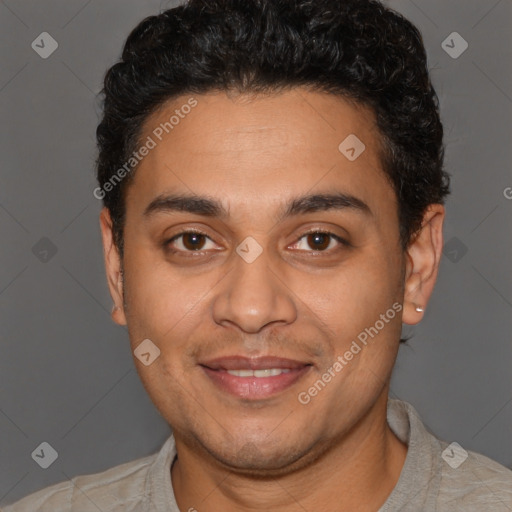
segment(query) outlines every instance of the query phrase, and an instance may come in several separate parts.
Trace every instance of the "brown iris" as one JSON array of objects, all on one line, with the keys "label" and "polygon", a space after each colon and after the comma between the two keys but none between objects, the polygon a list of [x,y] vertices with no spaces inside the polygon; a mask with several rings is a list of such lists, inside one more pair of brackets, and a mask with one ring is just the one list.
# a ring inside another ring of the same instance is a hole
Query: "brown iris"
[{"label": "brown iris", "polygon": [[183,235],[183,243],[184,247],[188,250],[200,250],[204,246],[205,240],[205,236],[201,234],[197,233],[187,233]]},{"label": "brown iris", "polygon": [[312,233],[308,235],[307,241],[310,246],[311,247],[317,250],[323,250],[329,247],[330,239],[330,235],[323,233]]}]

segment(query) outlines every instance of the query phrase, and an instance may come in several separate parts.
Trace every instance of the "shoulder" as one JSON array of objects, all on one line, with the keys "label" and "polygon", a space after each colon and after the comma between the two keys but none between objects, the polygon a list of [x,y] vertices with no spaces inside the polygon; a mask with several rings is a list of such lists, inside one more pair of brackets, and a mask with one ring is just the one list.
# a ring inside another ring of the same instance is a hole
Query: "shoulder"
[{"label": "shoulder", "polygon": [[95,474],[79,476],[67,481],[56,484],[29,495],[13,504],[3,507],[1,512],[65,512],[78,511],[82,512],[93,511],[110,512],[140,510],[140,504],[145,498],[146,477],[149,469],[157,456],[156,454],[126,463]]},{"label": "shoulder", "polygon": [[512,470],[481,454],[463,449],[448,443],[441,441],[443,451],[441,461],[442,466],[438,501],[440,506],[447,506],[455,504],[463,510],[474,511],[488,510],[499,511],[512,511]]},{"label": "shoulder", "polygon": [[435,436],[424,424],[415,408],[407,402],[390,398],[388,405],[388,423],[398,438],[408,445],[408,451],[399,481],[382,511],[403,510],[425,510],[479,512],[486,510],[512,512],[512,470],[481,454],[471,451],[467,451],[457,443],[449,443]]}]

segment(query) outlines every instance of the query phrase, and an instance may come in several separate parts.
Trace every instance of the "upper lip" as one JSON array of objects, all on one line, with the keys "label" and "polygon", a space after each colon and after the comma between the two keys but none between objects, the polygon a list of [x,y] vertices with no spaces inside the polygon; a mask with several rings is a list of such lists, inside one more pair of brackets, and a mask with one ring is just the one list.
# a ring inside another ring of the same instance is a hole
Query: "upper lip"
[{"label": "upper lip", "polygon": [[311,364],[296,360],[272,356],[255,357],[251,358],[243,356],[227,356],[209,360],[199,364],[214,370],[254,370],[269,369],[273,368],[278,369],[298,369]]}]

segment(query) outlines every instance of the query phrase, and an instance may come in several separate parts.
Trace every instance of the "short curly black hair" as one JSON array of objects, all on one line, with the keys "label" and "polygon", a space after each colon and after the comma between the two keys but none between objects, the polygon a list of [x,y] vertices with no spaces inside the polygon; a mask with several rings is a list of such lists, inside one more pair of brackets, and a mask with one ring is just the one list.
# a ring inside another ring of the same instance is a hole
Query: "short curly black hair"
[{"label": "short curly black hair", "polygon": [[136,150],[144,121],[164,102],[184,94],[198,94],[216,91],[237,91],[243,93],[270,93],[289,88],[304,86],[316,91],[339,95],[373,109],[382,141],[382,166],[396,193],[399,207],[400,239],[404,249],[420,227],[423,215],[429,204],[442,203],[449,192],[449,175],[443,170],[444,150],[438,98],[429,78],[426,53],[419,30],[401,15],[375,0],[191,0],[184,4],[145,19],[128,35],[120,61],[109,69],[104,80],[103,97],[103,117],[97,129],[98,148],[97,175],[99,186],[95,193],[109,210],[113,221],[114,242],[123,256],[123,228],[125,216],[124,192],[134,173],[130,174],[116,186],[108,186],[113,176]]}]

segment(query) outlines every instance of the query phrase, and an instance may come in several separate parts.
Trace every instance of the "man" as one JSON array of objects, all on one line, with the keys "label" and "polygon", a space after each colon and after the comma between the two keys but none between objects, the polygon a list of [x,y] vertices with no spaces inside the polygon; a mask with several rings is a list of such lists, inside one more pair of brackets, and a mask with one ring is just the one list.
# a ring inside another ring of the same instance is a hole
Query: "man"
[{"label": "man", "polygon": [[114,303],[113,320],[127,326],[137,368],[146,390],[174,432],[158,454],[94,475],[78,477],[27,497],[5,511],[275,511],[512,511],[512,471],[487,458],[437,439],[426,430],[412,405],[388,398],[390,378],[400,342],[402,323],[415,324],[421,320],[436,280],[442,249],[443,203],[450,187],[443,166],[443,133],[420,32],[399,15],[373,0],[191,0],[188,4],[144,20],[128,37],[121,60],[110,69],[105,79],[104,115],[97,132],[99,147],[97,196],[105,202],[100,218],[108,283]]}]

